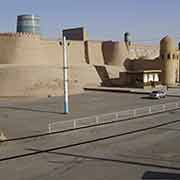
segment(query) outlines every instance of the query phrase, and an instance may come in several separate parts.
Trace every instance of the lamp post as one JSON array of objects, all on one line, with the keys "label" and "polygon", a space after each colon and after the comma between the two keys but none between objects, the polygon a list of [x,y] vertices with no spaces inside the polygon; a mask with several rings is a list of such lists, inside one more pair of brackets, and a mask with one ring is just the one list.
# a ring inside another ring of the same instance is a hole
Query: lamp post
[{"label": "lamp post", "polygon": [[68,94],[68,64],[67,59],[68,61],[67,56],[67,43],[66,38],[67,37],[63,36],[63,72],[64,88],[64,114],[68,114],[69,113],[69,109]]}]

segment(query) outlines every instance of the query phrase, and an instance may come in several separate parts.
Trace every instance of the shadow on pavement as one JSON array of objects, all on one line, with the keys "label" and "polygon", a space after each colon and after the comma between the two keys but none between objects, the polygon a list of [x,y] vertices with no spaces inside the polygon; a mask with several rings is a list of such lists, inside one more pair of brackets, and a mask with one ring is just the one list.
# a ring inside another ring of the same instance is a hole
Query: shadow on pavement
[{"label": "shadow on pavement", "polygon": [[[179,170],[180,170],[180,167],[175,167],[163,165],[154,164],[150,163],[142,162],[127,160],[114,159],[101,157],[85,155],[77,154],[68,153],[58,152],[47,150],[31,149],[26,149],[30,151],[34,151],[36,153],[44,153],[60,155],[65,156],[80,158],[85,159],[95,160],[102,161],[118,163],[123,164],[128,164],[141,166],[148,167],[152,167],[164,169]],[[148,177],[144,175],[143,177]]]},{"label": "shadow on pavement", "polygon": [[152,98],[147,95],[148,96],[144,96],[140,98],[142,99],[151,99],[152,101]]},{"label": "shadow on pavement", "polygon": [[142,178],[144,180],[180,180],[180,174],[172,173],[158,172],[150,171],[146,171],[148,172],[145,172]]},{"label": "shadow on pavement", "polygon": [[16,110],[23,111],[38,112],[48,113],[55,114],[65,114],[62,112],[51,111],[45,110],[36,109],[32,108],[34,109],[30,108],[21,107],[9,106],[0,106],[0,109],[7,109]]}]

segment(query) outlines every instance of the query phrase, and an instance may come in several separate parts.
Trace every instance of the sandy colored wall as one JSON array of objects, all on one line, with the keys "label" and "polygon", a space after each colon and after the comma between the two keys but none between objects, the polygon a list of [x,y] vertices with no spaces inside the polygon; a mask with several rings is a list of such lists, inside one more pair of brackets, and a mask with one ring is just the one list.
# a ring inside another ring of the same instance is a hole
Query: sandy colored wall
[{"label": "sandy colored wall", "polygon": [[[45,39],[42,39],[38,36],[30,34],[20,33],[8,33],[4,34],[0,34],[0,82],[1,86],[0,91],[0,96],[34,96],[38,95],[42,96],[50,94],[55,95],[63,95],[63,76],[62,72],[63,60],[63,48],[58,41],[53,41]],[[71,94],[78,93],[82,92],[84,85],[89,84],[97,84],[101,81],[94,67],[86,64],[85,57],[84,41],[70,41],[68,48],[69,79],[69,86]]]},{"label": "sandy colored wall", "polygon": [[68,47],[68,60],[70,65],[77,65],[86,64],[85,56],[85,52],[84,43],[83,41],[70,41],[70,43]]},{"label": "sandy colored wall", "polygon": [[137,44],[133,44],[128,50],[124,42],[109,41],[105,42],[97,41],[86,41],[85,44],[85,51],[86,59],[87,63],[97,65],[105,65],[118,66],[119,70],[119,71],[124,72],[128,70],[144,70],[161,69],[161,65],[158,58],[159,56],[159,46],[145,45]]},{"label": "sandy colored wall", "polygon": [[176,85],[176,81],[177,77],[176,79],[177,62],[174,60],[166,60],[164,63],[164,70],[165,68],[164,73],[164,80],[163,78],[164,82],[163,83],[168,86],[174,86]]},{"label": "sandy colored wall", "polygon": [[46,64],[46,61],[42,61],[44,60],[44,54],[42,53],[42,49],[40,41],[40,37],[36,35],[26,34],[28,33],[22,33],[12,34],[8,33],[10,34],[0,34],[0,64],[42,64],[40,63]]},{"label": "sandy colored wall", "polygon": [[[0,65],[0,82],[1,86],[0,91],[0,96],[38,96],[57,95],[63,95],[63,73],[62,75],[63,70],[62,66],[46,66],[41,65],[37,66],[17,65]],[[89,65],[83,65],[81,66],[70,66],[69,71],[69,94],[83,93],[83,87],[87,84],[97,84],[101,81],[94,67]]]},{"label": "sandy colored wall", "polygon": [[118,66],[104,65],[95,65],[96,70],[101,80],[101,84],[104,86],[123,86],[127,84],[127,76],[126,72],[120,72],[119,68]]},{"label": "sandy colored wall", "polygon": [[[62,47],[58,41],[53,41],[41,38],[37,35],[22,33],[8,33],[2,34],[1,32],[0,37],[0,82],[1,86],[0,91],[0,96],[47,96],[48,94],[55,95],[63,95],[63,76],[62,72],[63,60],[63,54]],[[68,55],[70,91],[71,94],[80,93],[83,91],[83,87],[90,84],[95,84],[97,85],[101,83],[107,85],[119,86],[127,84],[127,76],[126,71],[130,67],[136,70],[158,69],[158,61],[146,60],[132,60],[128,59],[128,52],[124,43],[110,41],[106,42],[96,41],[69,41],[68,51]]]},{"label": "sandy colored wall", "polygon": [[43,58],[38,61],[42,63],[40,64],[54,65],[58,65],[56,64],[62,65],[63,63],[63,53],[62,46],[60,46],[58,41],[53,41],[42,39],[41,40],[41,48],[43,56]]},{"label": "sandy colored wall", "polygon": [[[44,39],[40,39],[40,36],[30,34],[22,33],[16,33],[10,34],[11,33],[7,34],[0,34],[0,64],[13,64],[34,65],[58,65],[56,64],[62,65],[63,63],[63,55],[62,46],[60,46],[58,41],[52,41]],[[82,64],[86,63],[85,58],[84,42],[80,41],[71,41],[69,46],[68,47],[68,56],[69,64]]]},{"label": "sandy colored wall", "polygon": [[86,41],[85,44],[86,60],[87,63],[91,64],[95,64],[104,65],[104,60],[102,48],[102,41]]},{"label": "sandy colored wall", "polygon": [[125,70],[126,72],[125,62],[128,58],[128,51],[126,46],[125,43],[121,42],[107,41],[108,42],[103,42],[102,49],[103,49],[103,53],[105,64],[110,65],[120,66],[119,67],[120,71],[124,72]]},{"label": "sandy colored wall", "polygon": [[[58,41],[52,41],[44,39],[40,39],[41,36],[24,33],[8,33],[4,34],[0,33],[0,64],[16,64],[39,65],[52,65],[63,64],[63,59],[62,46],[60,46]],[[70,41],[68,48],[68,56],[69,64],[86,64],[84,63],[94,64],[105,65],[103,64],[119,66],[123,72],[126,70],[125,63],[126,59],[130,57],[132,52],[141,52],[141,54],[136,54],[136,58],[147,55],[149,52],[149,56],[157,56],[157,48],[152,46],[132,45],[128,53],[126,46],[123,42],[118,42],[110,41],[106,42],[96,41],[86,41],[85,43],[82,41]]]},{"label": "sandy colored wall", "polygon": [[136,44],[132,44],[129,49],[129,56],[128,54],[129,59],[143,59],[141,58],[150,59],[154,59],[158,57],[159,57],[159,51],[160,47],[155,45],[154,46],[152,45],[148,45]]},{"label": "sandy colored wall", "polygon": [[[41,40],[42,52],[44,55],[44,61],[45,61],[50,65],[63,65],[63,46],[58,43],[60,42],[57,41]],[[86,64],[85,57],[84,42],[82,41],[69,41],[67,49],[68,55],[68,64],[73,65],[82,64]]]}]

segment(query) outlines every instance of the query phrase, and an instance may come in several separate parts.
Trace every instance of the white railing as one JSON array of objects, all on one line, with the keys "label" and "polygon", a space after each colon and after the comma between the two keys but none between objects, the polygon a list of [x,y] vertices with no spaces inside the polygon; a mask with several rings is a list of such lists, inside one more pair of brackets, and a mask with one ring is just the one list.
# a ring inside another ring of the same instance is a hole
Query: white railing
[{"label": "white railing", "polygon": [[159,112],[163,112],[169,110],[173,110],[179,108],[180,108],[180,102],[170,102],[170,103],[154,105],[150,106],[146,106],[142,108],[131,109],[123,111],[105,114],[103,114],[92,116],[75,119],[62,121],[54,122],[48,124],[48,131],[49,133],[59,131],[71,129],[73,129],[95,125],[117,121],[123,120],[131,118],[140,117],[144,115],[149,115],[154,114]]}]

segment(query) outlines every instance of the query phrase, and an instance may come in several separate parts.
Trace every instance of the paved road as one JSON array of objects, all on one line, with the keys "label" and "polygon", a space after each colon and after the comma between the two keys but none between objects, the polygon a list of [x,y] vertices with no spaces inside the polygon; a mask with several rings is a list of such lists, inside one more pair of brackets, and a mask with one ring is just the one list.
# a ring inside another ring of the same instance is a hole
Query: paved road
[{"label": "paved road", "polygon": [[[86,143],[41,154],[7,161],[0,161],[0,176],[4,179],[25,180],[47,180],[51,179],[76,180],[122,180],[126,179],[129,180],[157,179],[161,176],[161,179],[180,179],[180,145],[179,141],[180,135],[180,111],[172,111],[172,112],[156,115],[151,117],[141,118],[130,121],[115,123],[111,125],[106,125],[101,128],[92,128],[59,135],[50,136],[42,138],[11,143],[2,144],[0,151],[1,158],[8,155],[12,155],[16,153],[33,152],[47,148],[62,146],[69,144],[85,141],[107,136],[118,135],[111,138],[89,143]],[[138,129],[153,127],[154,125],[154,128],[144,130],[138,132]],[[166,125],[155,127],[160,124],[166,124]]]},{"label": "paved road", "polygon": [[88,92],[90,93],[79,94],[81,95],[70,96],[70,114],[66,115],[63,114],[63,97],[42,98],[37,100],[29,98],[27,99],[20,98],[22,99],[1,100],[0,107],[0,128],[4,131],[8,138],[24,136],[41,133],[47,131],[48,123],[51,122],[70,120],[70,119],[83,117],[102,114],[105,113],[116,112],[124,110],[156,104],[160,104],[168,102],[180,101],[180,97],[168,97],[164,99],[156,100],[147,99],[147,95],[143,95],[123,93],[99,92]]}]

